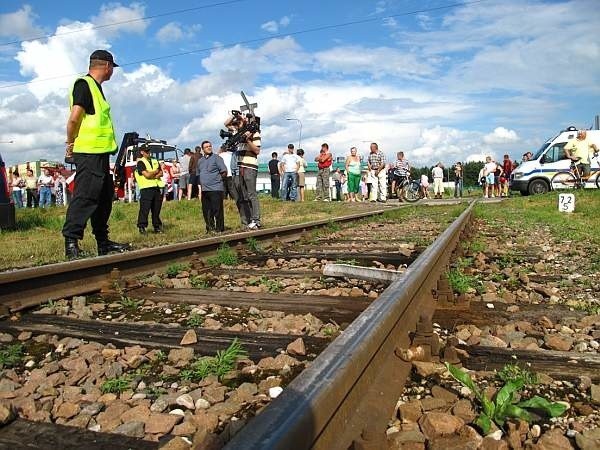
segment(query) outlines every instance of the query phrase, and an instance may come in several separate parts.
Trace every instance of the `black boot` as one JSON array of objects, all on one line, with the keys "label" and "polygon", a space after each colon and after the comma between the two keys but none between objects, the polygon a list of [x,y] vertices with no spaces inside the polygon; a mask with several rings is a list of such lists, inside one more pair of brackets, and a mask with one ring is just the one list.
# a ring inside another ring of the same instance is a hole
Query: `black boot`
[{"label": "black boot", "polygon": [[130,244],[126,244],[118,243],[108,239],[97,242],[98,246],[98,255],[100,256],[115,252],[121,253],[130,250],[131,248]]},{"label": "black boot", "polygon": [[66,258],[70,260],[79,258],[83,255],[78,245],[78,240],[71,238],[65,238],[65,254]]}]

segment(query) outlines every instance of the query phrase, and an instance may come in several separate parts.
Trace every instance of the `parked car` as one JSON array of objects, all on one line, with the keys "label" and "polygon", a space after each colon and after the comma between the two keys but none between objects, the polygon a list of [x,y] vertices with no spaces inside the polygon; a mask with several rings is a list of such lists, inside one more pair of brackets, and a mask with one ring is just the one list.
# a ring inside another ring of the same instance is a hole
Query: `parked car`
[{"label": "parked car", "polygon": [[11,193],[6,175],[6,167],[1,155],[0,156],[0,230],[15,228],[15,208],[12,199]]}]

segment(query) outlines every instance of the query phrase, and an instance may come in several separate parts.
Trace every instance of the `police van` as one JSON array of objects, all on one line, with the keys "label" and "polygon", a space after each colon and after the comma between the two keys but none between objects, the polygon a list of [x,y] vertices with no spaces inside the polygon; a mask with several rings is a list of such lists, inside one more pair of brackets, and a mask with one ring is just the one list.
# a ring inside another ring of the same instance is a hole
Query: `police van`
[{"label": "police van", "polygon": [[[523,195],[546,193],[551,190],[551,179],[557,172],[569,172],[571,160],[566,157],[564,147],[569,140],[575,139],[578,131],[576,127],[569,127],[544,143],[534,155],[531,160],[522,162],[513,172],[511,176],[510,189],[514,191],[518,191]],[[599,161],[594,157],[591,161],[591,175],[585,184],[586,188],[599,187],[600,183]],[[586,130],[588,140],[600,147],[600,130]]]}]

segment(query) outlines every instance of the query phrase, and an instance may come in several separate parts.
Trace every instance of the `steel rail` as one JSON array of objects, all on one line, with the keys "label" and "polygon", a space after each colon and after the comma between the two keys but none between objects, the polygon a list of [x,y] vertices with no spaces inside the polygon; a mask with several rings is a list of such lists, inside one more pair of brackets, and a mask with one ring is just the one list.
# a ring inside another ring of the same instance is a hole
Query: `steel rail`
[{"label": "steel rail", "polygon": [[410,335],[416,328],[418,321],[424,317],[430,320],[435,308],[434,292],[441,274],[446,271],[451,255],[471,218],[474,202],[470,206],[410,266],[403,277],[395,281],[332,343],[297,377],[286,387],[281,395],[269,405],[233,438],[225,448],[229,450],[240,449],[343,449],[351,448],[370,449],[385,448],[385,429],[412,366],[395,355],[395,350],[410,346]]},{"label": "steel rail", "polygon": [[230,245],[244,244],[245,240],[250,237],[263,241],[272,240],[276,237],[285,240],[297,239],[303,231],[322,227],[333,221],[344,223],[380,214],[390,209],[386,208],[334,218],[318,220],[300,224],[232,234],[151,248],[146,248],[129,252],[54,264],[0,273],[0,312],[14,312],[38,305],[45,302],[71,296],[87,294],[101,290],[103,286],[109,283],[110,275],[113,269],[118,269],[120,274],[130,276],[161,268],[174,261],[196,255],[207,255],[215,252],[221,244],[226,243]]}]

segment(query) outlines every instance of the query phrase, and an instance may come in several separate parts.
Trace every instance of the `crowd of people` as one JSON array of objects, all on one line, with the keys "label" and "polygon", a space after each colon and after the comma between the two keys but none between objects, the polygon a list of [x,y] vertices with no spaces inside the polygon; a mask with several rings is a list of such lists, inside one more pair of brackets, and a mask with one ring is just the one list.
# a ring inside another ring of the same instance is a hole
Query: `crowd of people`
[{"label": "crowd of people", "polygon": [[[510,177],[513,171],[517,166],[515,162],[510,159],[509,155],[505,154],[501,164],[496,162],[491,156],[487,156],[486,161],[479,174],[479,182],[483,189],[483,198],[504,197],[508,197],[509,193],[509,187]],[[530,152],[523,155],[523,162],[529,159]]]},{"label": "crowd of people", "polygon": [[[258,158],[261,146],[259,121],[248,105],[249,115],[234,110],[225,122],[231,136],[236,136],[236,141],[229,140],[215,155],[210,141],[203,141],[195,150],[185,149],[182,159],[169,165],[154,159],[146,147],[142,144],[133,176],[139,201],[138,230],[145,235],[150,212],[152,225],[156,234],[163,231],[160,215],[162,203],[171,195],[178,200],[191,199],[195,189],[199,192],[207,232],[224,232],[224,199],[229,196],[237,206],[241,227],[253,230],[261,227],[260,203],[257,192]],[[89,220],[97,243],[99,255],[129,250],[131,245],[110,241],[108,224],[115,192],[113,176],[108,158],[117,151],[117,146],[109,104],[102,90],[102,83],[109,81],[117,66],[112,54],[105,50],[96,50],[90,56],[88,73],[76,79],[70,93],[70,112],[66,127],[65,160],[73,162],[77,167],[72,198],[68,206],[63,231],[66,258],[73,259],[82,256],[79,244]],[[324,142],[315,160],[317,167],[315,201],[331,202],[330,182],[335,186],[335,200],[382,202],[401,192],[410,176],[411,167],[403,152],[398,152],[396,162],[388,164],[384,153],[374,141],[366,159],[366,174],[356,147],[351,147],[343,170],[337,169],[332,173],[333,157],[328,144]],[[274,152],[269,165],[272,196],[283,201],[305,201],[307,163],[303,151],[290,144],[280,161]],[[22,204],[22,190],[39,192],[40,205],[46,205],[56,181],[46,173],[30,185],[16,173],[11,182],[16,203]],[[431,172],[435,198],[442,198],[444,168],[440,162]],[[462,164],[454,165],[455,183],[455,196],[462,196]],[[491,157],[485,167],[486,192],[490,191]],[[422,174],[420,179],[424,195],[428,194],[429,174]]]},{"label": "crowd of people", "polygon": [[9,173],[9,183],[13,202],[16,208],[47,208],[53,205],[62,206],[66,204],[67,188],[66,180],[63,174],[59,171],[53,171],[52,174],[49,168],[44,168],[40,176],[36,177],[32,169],[26,169],[26,174],[22,177],[17,169]]}]

